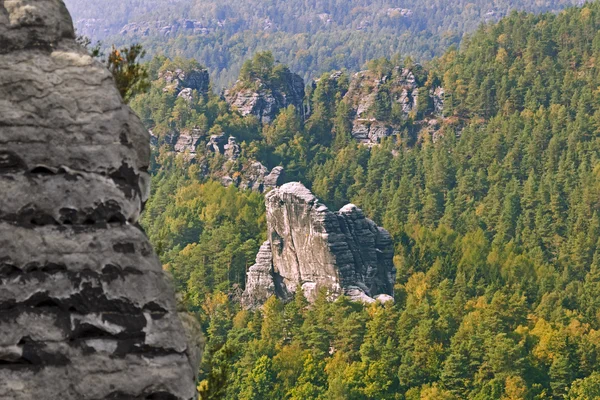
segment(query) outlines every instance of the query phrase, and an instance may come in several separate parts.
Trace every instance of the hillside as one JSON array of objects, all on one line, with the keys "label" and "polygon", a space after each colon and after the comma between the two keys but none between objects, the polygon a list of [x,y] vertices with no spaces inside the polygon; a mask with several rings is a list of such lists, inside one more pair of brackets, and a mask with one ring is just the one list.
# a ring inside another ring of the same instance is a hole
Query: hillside
[{"label": "hillside", "polygon": [[[600,246],[600,110],[600,35],[600,2],[554,14],[515,13],[495,24],[480,28],[460,50],[451,49],[417,76],[418,86],[444,88],[443,109],[437,109],[433,101],[395,122],[388,113],[402,96],[397,80],[416,66],[409,60],[370,63],[370,69],[358,75],[326,74],[307,91],[305,103],[311,113],[302,117],[292,106],[281,111],[273,121],[261,124],[254,115],[244,116],[213,94],[192,104],[204,132],[235,134],[240,145],[239,165],[254,159],[269,167],[280,165],[290,174],[287,180],[301,180],[326,204],[335,209],[351,201],[392,234],[395,248],[395,304],[364,306],[342,298],[331,304],[323,292],[310,307],[300,295],[286,305],[272,297],[259,313],[239,309],[238,302],[245,280],[242,272],[251,265],[266,232],[263,196],[207,180],[207,176],[228,162],[216,154],[203,164],[201,150],[195,165],[164,146],[154,159],[154,192],[143,221],[152,241],[160,248],[164,266],[172,272],[187,308],[199,311],[208,334],[208,347],[200,374],[202,398],[259,399],[265,398],[304,399],[592,399],[600,396]],[[366,115],[397,126],[397,131],[373,146],[361,144],[352,133],[364,78],[390,83]],[[161,85],[133,101],[134,106],[149,123],[173,130],[186,109],[182,100],[165,104]],[[440,124],[434,130],[419,117],[419,112]]]},{"label": "hillside", "polygon": [[141,42],[150,53],[194,58],[210,69],[216,89],[232,85],[244,61],[259,50],[271,50],[277,59],[308,80],[330,70],[347,69],[356,72],[369,60],[398,53],[423,61],[442,54],[449,46],[460,42],[464,34],[474,31],[481,23],[495,21],[515,10],[538,12],[560,10],[567,6],[576,4],[576,0],[538,1],[488,0],[460,1],[434,0],[378,0],[374,1],[354,0],[294,0],[290,1],[276,0],[201,0],[162,0],[105,0],[101,2],[86,0],[65,0],[80,34],[109,43]]}]

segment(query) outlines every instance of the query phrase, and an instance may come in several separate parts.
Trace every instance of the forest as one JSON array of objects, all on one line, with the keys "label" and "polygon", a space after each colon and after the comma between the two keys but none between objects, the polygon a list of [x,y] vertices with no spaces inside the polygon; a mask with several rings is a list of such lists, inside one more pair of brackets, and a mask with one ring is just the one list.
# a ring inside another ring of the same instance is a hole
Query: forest
[{"label": "forest", "polygon": [[[306,121],[291,107],[282,111],[273,122],[262,126],[255,117],[243,117],[215,93],[197,94],[188,103],[165,89],[158,72],[170,68],[195,68],[198,62],[157,56],[147,66],[153,82],[148,92],[132,98],[131,105],[157,135],[198,126],[206,136],[219,132],[236,136],[243,147],[239,162],[257,159],[269,166],[284,165],[290,180],[301,180],[324,202],[334,208],[352,201],[393,235],[396,252],[394,262],[398,271],[394,304],[362,306],[343,297],[330,303],[325,292],[310,306],[299,292],[287,305],[273,297],[257,312],[239,308],[245,273],[265,237],[264,201],[262,195],[210,180],[196,165],[162,147],[153,154],[153,193],[142,222],[167,271],[171,273],[181,295],[181,307],[196,313],[207,339],[198,388],[202,399],[515,399],[600,399],[600,64],[600,3],[596,2],[554,13],[534,14],[516,11],[496,23],[481,26],[458,47],[452,47],[425,65],[424,84],[440,83],[445,89],[444,116],[436,141],[427,129],[408,129],[372,148],[357,144],[350,134],[352,115],[343,97],[353,76],[333,81],[326,74],[306,92],[312,112]],[[393,74],[381,65],[412,67],[412,60],[391,59],[368,63],[373,74]],[[391,118],[384,99],[371,112]],[[262,79],[275,78],[280,68],[271,64]],[[240,77],[243,81],[254,74],[251,62]],[[224,162],[214,155],[212,167]]]},{"label": "forest", "polygon": [[191,0],[106,0],[99,2],[88,0],[65,0],[80,34],[88,35],[93,40],[120,45],[136,42],[143,44],[149,55],[181,56],[195,59],[210,69],[214,87],[218,90],[234,83],[244,61],[259,51],[271,50],[277,59],[308,80],[334,69],[357,71],[369,60],[399,53],[421,60],[427,60],[440,55],[450,46],[459,44],[465,33],[471,33],[482,23],[493,22],[515,10],[535,12],[556,11],[577,4],[576,0],[498,1],[484,0],[459,1],[433,0],[377,0],[373,1],[357,0]]}]

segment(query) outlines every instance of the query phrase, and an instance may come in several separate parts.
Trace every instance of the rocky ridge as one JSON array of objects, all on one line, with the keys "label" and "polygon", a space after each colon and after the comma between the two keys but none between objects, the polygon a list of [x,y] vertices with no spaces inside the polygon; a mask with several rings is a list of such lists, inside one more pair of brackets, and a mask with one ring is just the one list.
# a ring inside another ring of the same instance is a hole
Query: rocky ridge
[{"label": "rocky ridge", "polygon": [[196,394],[195,382],[197,353],[192,347],[177,312],[174,293],[148,240],[136,223],[149,193],[149,136],[138,118],[123,102],[109,72],[76,43],[71,18],[61,0],[0,0],[0,188],[0,296],[0,398],[16,400],[43,399],[193,399]]},{"label": "rocky ridge", "polygon": [[204,69],[193,69],[187,72],[181,69],[175,69],[174,71],[168,70],[159,72],[158,78],[165,81],[166,85],[163,91],[173,90],[177,93],[178,97],[183,97],[190,100],[192,92],[195,90],[201,95],[206,96],[210,89],[210,80],[208,70]]},{"label": "rocky ridge", "polygon": [[[401,120],[406,121],[417,116],[418,110],[423,109],[425,114],[414,120],[413,129],[436,125],[442,117],[444,101],[444,89],[438,86],[431,88],[425,87],[417,76],[423,74],[423,68],[418,65],[411,68],[403,68],[397,67],[390,73],[379,76],[371,71],[362,71],[353,75],[348,89],[343,98],[346,103],[350,105],[354,115],[352,131],[353,138],[360,143],[367,146],[374,146],[380,143],[382,139],[399,134],[403,125],[398,121],[393,121],[390,116],[378,119],[373,110],[380,94],[387,95],[388,108],[399,107]],[[329,79],[336,80],[342,76],[341,71],[331,75]],[[428,96],[423,96],[424,92]]]},{"label": "rocky ridge", "polygon": [[[120,29],[119,34],[125,36],[148,36],[153,35],[170,36],[182,33],[184,34],[205,35],[214,31],[214,28],[209,27],[201,21],[190,19],[180,19],[169,23],[160,20],[152,21],[133,22],[126,24]],[[78,26],[82,21],[78,21]]]},{"label": "rocky ridge", "polygon": [[332,299],[344,294],[355,300],[369,303],[378,300],[387,301],[392,298],[396,272],[393,263],[393,245],[389,233],[366,217],[360,209],[350,203],[337,212],[332,212],[300,183],[293,181],[271,191],[266,195],[266,209],[269,240],[263,244],[257,256],[255,264],[248,270],[246,288],[242,300],[246,307],[253,308],[261,305],[273,294],[284,300],[289,300],[298,287],[302,287],[306,297],[311,301],[315,299],[320,288],[327,288]]},{"label": "rocky ridge", "polygon": [[298,75],[286,69],[279,83],[275,85],[271,83],[262,81],[258,78],[249,88],[246,82],[238,81],[234,87],[224,92],[223,96],[230,105],[244,116],[253,115],[259,119],[262,123],[266,124],[274,120],[281,110],[291,105],[295,107],[298,113],[304,115],[303,106],[305,94],[305,89],[304,80]]}]

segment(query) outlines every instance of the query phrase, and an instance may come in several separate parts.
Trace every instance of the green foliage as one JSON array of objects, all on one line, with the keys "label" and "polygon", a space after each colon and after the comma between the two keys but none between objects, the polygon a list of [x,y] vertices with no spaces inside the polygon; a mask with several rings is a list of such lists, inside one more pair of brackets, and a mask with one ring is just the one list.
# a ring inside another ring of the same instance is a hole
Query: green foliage
[{"label": "green foliage", "polygon": [[264,240],[265,233],[264,200],[259,194],[250,192],[240,192],[233,186],[226,188],[214,181],[202,182],[198,176],[197,169],[193,166],[186,170],[166,159],[159,173],[153,179],[153,196],[147,204],[142,223],[150,239],[154,244],[166,269],[172,273],[176,286],[188,308],[200,311],[207,297],[216,291],[231,292],[237,287],[244,287],[246,269],[251,265],[260,245]]},{"label": "green foliage", "polygon": [[140,64],[140,59],[145,56],[145,52],[140,44],[130,46],[119,49],[113,46],[106,60],[106,66],[113,76],[116,82],[117,88],[125,102],[129,102],[132,97],[147,90],[150,86],[149,77],[146,67]]},{"label": "green foliage", "polygon": [[[87,0],[65,0],[80,31],[96,40],[118,44],[138,41],[153,55],[164,53],[171,57],[180,56],[196,59],[209,68],[216,88],[227,87],[234,83],[245,61],[259,51],[272,50],[275,58],[301,74],[305,80],[316,77],[327,71],[343,69],[358,71],[370,60],[400,53],[421,61],[440,55],[451,45],[458,45],[464,34],[473,32],[480,24],[498,20],[510,10],[515,9],[538,12],[559,10],[579,2],[572,0],[540,0],[536,1],[488,0],[461,0],[450,2],[443,0],[372,0],[367,2],[360,0],[208,0],[174,1],[155,0],[135,1],[110,0],[94,3]],[[127,34],[119,33],[129,23],[139,23],[140,27],[135,31],[128,26]],[[186,20],[196,20],[197,24],[194,29],[187,26]]]},{"label": "green foliage", "polygon": [[270,52],[257,52],[251,60],[248,60],[244,63],[240,72],[240,79],[247,81],[253,81],[257,79],[264,81],[268,81],[272,79],[277,79],[277,76],[273,76],[275,61],[273,54]]},{"label": "green foliage", "polygon": [[86,36],[80,35],[76,37],[76,42],[87,49],[90,55],[94,58],[101,59],[113,76],[116,85],[123,100],[127,103],[134,97],[139,94],[146,92],[150,86],[149,75],[148,70],[146,65],[141,64],[141,59],[145,57],[146,52],[140,44],[136,44],[118,49],[113,45],[106,58],[101,49],[103,44],[99,41],[91,48],[92,40]]},{"label": "green foliage", "polygon": [[[220,291],[235,299],[234,284],[243,285],[243,271],[250,265],[265,232],[262,197],[199,179],[197,170],[161,151],[156,158],[154,193],[143,222],[164,263],[173,274],[187,306],[202,311],[210,347],[201,371],[203,398],[236,398],[397,399],[584,399],[597,397],[600,341],[600,139],[600,65],[600,3],[592,3],[557,14],[534,15],[515,13],[498,24],[482,26],[460,50],[452,49],[425,70],[418,71],[418,80],[442,81],[446,92],[445,115],[433,141],[430,131],[407,122],[419,135],[404,134],[370,149],[351,140],[352,112],[342,99],[349,82],[324,75],[311,90],[306,102],[312,113],[304,123],[290,107],[264,128],[234,113],[217,99],[198,100],[197,114],[205,117],[208,129],[229,130],[248,124],[256,129],[244,138],[243,158],[256,157],[267,165],[282,164],[333,209],[352,201],[391,232],[394,240],[397,275],[394,305],[359,305],[342,298],[332,303],[323,292],[310,307],[299,294],[289,305],[272,298],[259,312],[239,311],[233,300],[216,313],[204,309]],[[155,88],[134,100],[146,120],[169,129],[176,102],[157,82]],[[372,111],[382,117],[395,118],[382,98]],[[389,74],[381,60],[372,65]]]},{"label": "green foliage", "polygon": [[571,400],[590,400],[600,398],[600,373],[596,372],[584,379],[580,379],[574,382],[569,393],[567,398]]}]

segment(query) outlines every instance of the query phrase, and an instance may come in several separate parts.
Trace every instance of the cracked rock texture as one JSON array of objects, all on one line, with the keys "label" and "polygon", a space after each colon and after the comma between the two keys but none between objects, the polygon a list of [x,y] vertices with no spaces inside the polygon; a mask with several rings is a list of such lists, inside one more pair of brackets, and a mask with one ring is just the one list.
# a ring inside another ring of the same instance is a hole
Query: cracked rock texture
[{"label": "cracked rock texture", "polygon": [[320,288],[327,288],[332,298],[344,294],[357,301],[374,302],[378,295],[392,295],[396,272],[393,263],[393,244],[389,233],[364,216],[363,212],[354,205],[350,204],[333,213],[300,183],[293,181],[271,191],[266,196],[266,208],[269,241],[262,246],[257,256],[256,264],[249,269],[243,303],[250,308],[262,305],[273,293],[285,300],[289,300],[298,287],[302,287],[309,302],[315,299]]},{"label": "cracked rock texture", "polygon": [[136,223],[148,195],[149,135],[133,112],[123,103],[108,71],[88,56],[85,50],[76,44],[71,18],[61,0],[0,0],[0,374],[0,399],[22,400],[37,399],[194,399],[196,350],[190,346],[176,308],[174,293],[148,240]]}]

